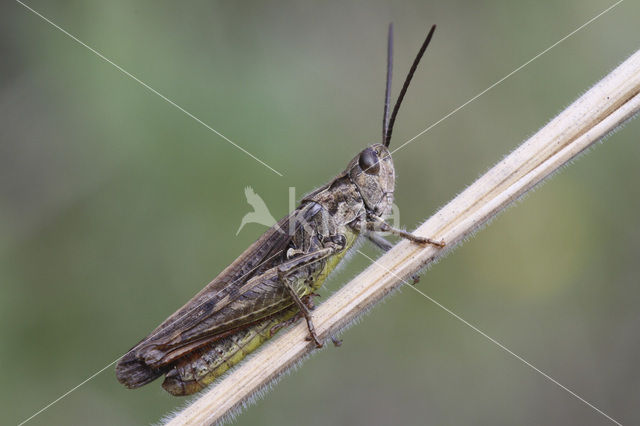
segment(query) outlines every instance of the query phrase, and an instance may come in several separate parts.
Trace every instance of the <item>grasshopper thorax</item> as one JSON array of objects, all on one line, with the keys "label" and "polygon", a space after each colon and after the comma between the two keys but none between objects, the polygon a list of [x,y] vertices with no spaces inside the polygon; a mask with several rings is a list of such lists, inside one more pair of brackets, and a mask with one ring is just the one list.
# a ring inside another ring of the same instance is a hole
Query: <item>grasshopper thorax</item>
[{"label": "grasshopper thorax", "polygon": [[361,151],[349,164],[347,171],[350,179],[357,188],[362,197],[366,209],[377,216],[381,216],[391,213],[395,182],[395,172],[392,159],[391,154],[387,147],[381,144],[374,144]]}]

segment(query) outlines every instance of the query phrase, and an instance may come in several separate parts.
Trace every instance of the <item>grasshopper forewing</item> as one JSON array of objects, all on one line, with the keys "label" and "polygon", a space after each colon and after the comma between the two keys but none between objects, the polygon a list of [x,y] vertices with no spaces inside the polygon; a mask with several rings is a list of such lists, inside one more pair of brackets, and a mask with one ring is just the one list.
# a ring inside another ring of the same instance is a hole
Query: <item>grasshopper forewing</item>
[{"label": "grasshopper forewing", "polygon": [[199,391],[249,354],[281,328],[301,317],[306,320],[311,339],[318,347],[323,344],[314,331],[311,313],[313,293],[318,289],[359,237],[364,236],[383,249],[389,249],[390,243],[377,232],[388,232],[420,244],[431,244],[442,247],[444,242],[416,236],[388,225],[382,217],[391,212],[395,181],[395,172],[390,152],[388,148],[396,115],[417,66],[432,37],[435,27],[431,28],[406,78],[390,117],[388,112],[392,65],[392,26],[389,26],[388,54],[382,143],[369,146],[351,160],[345,170],[327,184],[306,195],[295,210],[272,227],[200,292],[127,353],[116,366],[117,379],[129,388],[138,388],[165,374],[164,389],[175,395],[187,395]]}]

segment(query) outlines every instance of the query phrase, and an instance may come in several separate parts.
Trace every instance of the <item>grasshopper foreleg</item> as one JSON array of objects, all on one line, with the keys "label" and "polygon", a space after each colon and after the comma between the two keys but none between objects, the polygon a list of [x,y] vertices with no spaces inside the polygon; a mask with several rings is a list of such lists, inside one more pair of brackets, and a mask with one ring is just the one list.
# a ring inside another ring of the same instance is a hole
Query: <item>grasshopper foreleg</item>
[{"label": "grasshopper foreleg", "polygon": [[392,227],[381,218],[370,214],[365,224],[366,230],[377,232],[389,232],[394,235],[401,237],[413,242],[421,244],[430,244],[440,248],[445,247],[445,241],[443,240],[437,241],[430,238],[415,235],[400,229]]}]

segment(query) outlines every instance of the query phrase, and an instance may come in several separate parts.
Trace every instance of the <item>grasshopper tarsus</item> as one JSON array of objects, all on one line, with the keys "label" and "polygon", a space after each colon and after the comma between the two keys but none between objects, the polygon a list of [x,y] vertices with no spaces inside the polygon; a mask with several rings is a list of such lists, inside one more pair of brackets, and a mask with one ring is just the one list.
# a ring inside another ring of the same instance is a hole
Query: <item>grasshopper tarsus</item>
[{"label": "grasshopper tarsus", "polygon": [[421,278],[419,274],[415,274],[411,276],[412,281],[412,285],[417,285],[420,281]]},{"label": "grasshopper tarsus", "polygon": [[307,341],[313,341],[317,349],[318,348],[319,349],[323,347],[324,345],[323,341],[320,340],[316,334],[315,331],[310,331],[310,335],[309,335],[304,339]]},{"label": "grasshopper tarsus", "polygon": [[422,244],[427,245],[432,245],[436,247],[441,248],[445,247],[446,244],[443,238],[439,241],[434,240],[430,238],[415,236],[413,236],[417,239],[421,239],[421,241],[415,241]]},{"label": "grasshopper tarsus", "polygon": [[426,237],[418,236],[414,234],[405,231],[399,230],[393,230],[392,232],[398,232],[398,235],[410,241],[423,245],[430,245],[434,246],[438,248],[443,248],[446,244],[443,238],[439,241]]}]

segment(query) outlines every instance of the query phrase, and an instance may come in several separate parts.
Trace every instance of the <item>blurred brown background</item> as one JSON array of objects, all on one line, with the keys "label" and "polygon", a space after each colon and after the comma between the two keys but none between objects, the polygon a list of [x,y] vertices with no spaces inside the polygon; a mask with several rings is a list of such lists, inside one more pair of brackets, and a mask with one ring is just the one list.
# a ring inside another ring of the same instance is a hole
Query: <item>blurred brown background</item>
[{"label": "blurred brown background", "polygon": [[[15,425],[122,354],[194,294],[265,230],[249,224],[235,237],[242,216],[249,211],[243,188],[250,184],[278,218],[287,212],[288,186],[296,186],[298,196],[331,178],[364,146],[379,139],[384,83],[386,25],[393,20],[396,29],[395,94],[430,24],[438,23],[438,31],[401,110],[392,145],[404,142],[612,4],[601,0],[544,1],[312,2],[32,1],[28,4],[284,174],[280,178],[18,4],[6,1],[0,8],[0,307],[1,423]],[[430,270],[418,285],[425,292],[624,424],[640,424],[640,289],[638,285],[640,121],[636,120],[574,163]],[[395,295],[344,334],[344,346],[320,351],[237,419],[240,424],[286,425],[309,424],[609,424],[602,416],[414,292],[406,290]],[[403,224],[412,229],[640,46],[640,3],[626,1],[396,154],[397,198]],[[110,368],[33,420],[30,424],[149,424],[186,402],[166,395],[158,381],[136,392],[122,388]],[[358,256],[327,285],[326,295],[367,266],[367,260]]]}]

